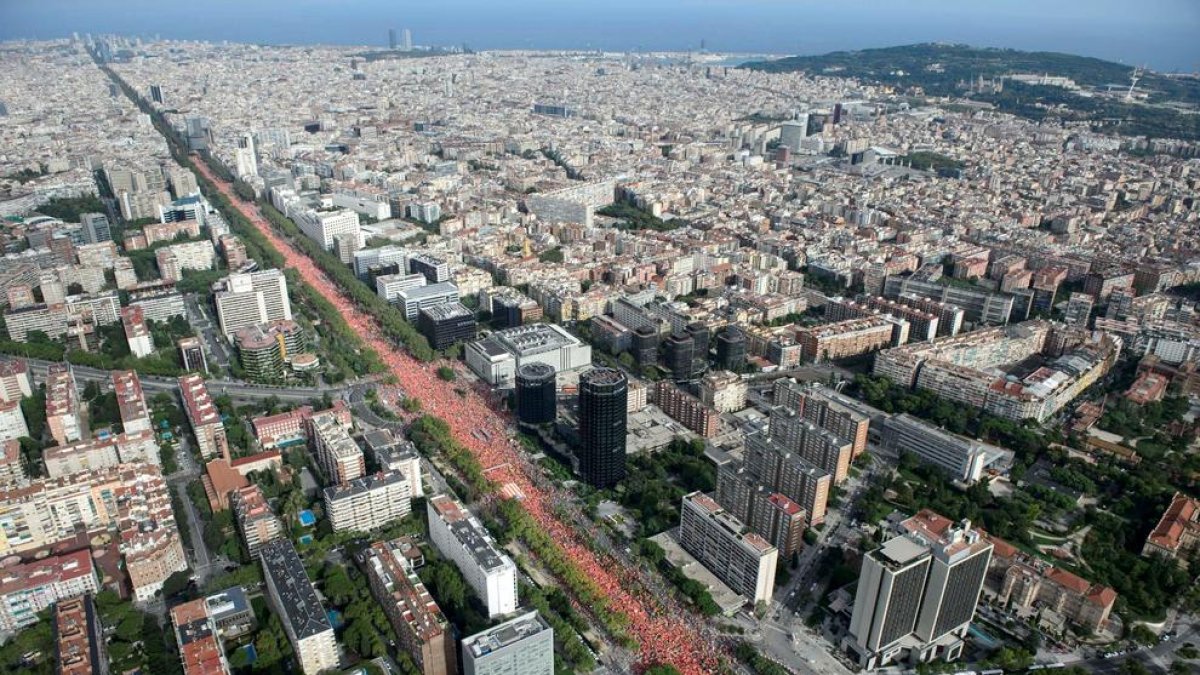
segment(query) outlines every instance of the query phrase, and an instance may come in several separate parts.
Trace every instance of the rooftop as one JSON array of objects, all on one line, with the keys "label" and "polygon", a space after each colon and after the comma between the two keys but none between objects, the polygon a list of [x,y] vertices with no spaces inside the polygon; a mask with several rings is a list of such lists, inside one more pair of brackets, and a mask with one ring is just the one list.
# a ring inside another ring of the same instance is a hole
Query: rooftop
[{"label": "rooftop", "polygon": [[261,546],[260,557],[265,575],[279,596],[279,607],[295,635],[302,639],[333,629],[329,618],[311,582],[308,578],[302,561],[291,542],[286,539],[276,539]]},{"label": "rooftop", "polygon": [[537,612],[533,611],[476,634],[463,639],[462,644],[464,651],[468,651],[476,659],[537,635],[550,629],[549,625]]}]

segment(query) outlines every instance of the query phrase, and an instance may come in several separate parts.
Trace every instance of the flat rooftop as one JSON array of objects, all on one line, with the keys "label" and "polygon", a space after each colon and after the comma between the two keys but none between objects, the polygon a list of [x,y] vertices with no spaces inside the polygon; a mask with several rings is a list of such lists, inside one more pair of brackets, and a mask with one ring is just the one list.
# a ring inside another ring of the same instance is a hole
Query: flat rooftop
[{"label": "flat rooftop", "polygon": [[279,595],[279,609],[299,640],[333,629],[328,616],[311,582],[308,578],[302,561],[291,542],[285,539],[277,539],[263,545],[259,552],[264,572]]},{"label": "flat rooftop", "polygon": [[549,625],[537,612],[533,611],[466,638],[462,642],[463,649],[468,650],[475,659],[537,635],[550,629]]}]

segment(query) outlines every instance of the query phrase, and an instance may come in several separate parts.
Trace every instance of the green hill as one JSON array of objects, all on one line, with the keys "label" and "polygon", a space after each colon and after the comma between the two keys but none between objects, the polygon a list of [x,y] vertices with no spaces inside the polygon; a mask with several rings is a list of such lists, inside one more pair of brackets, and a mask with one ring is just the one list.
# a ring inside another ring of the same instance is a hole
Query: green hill
[{"label": "green hill", "polygon": [[[853,78],[909,90],[919,86],[928,96],[968,96],[967,89],[961,85],[981,77],[988,79],[1018,73],[1069,77],[1086,90],[1102,90],[1110,86],[1118,93],[1128,88],[1133,67],[1089,57],[1051,52],[1032,52],[937,43],[837,52],[814,56],[796,56],[744,64],[744,68],[768,72],[796,72]],[[1175,106],[1200,106],[1200,77],[1170,76],[1148,71],[1141,74],[1137,89],[1150,92],[1145,102],[1125,103],[1120,95],[1105,97],[1086,97],[1059,87],[1005,81],[1003,91],[969,94],[974,99],[995,104],[999,109],[1033,119],[1059,117],[1068,120],[1090,120],[1105,123],[1124,135],[1200,139],[1200,116],[1180,112]],[[1048,109],[1060,105],[1068,107],[1068,111]]]}]

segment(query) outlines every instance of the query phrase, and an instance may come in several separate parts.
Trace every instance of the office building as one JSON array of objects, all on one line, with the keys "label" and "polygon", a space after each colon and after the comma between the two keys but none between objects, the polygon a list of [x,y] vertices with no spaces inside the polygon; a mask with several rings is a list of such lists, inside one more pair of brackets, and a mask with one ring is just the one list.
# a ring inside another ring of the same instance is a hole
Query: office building
[{"label": "office building", "polygon": [[492,385],[503,388],[513,387],[515,380],[516,370],[525,363],[539,362],[548,364],[558,372],[578,370],[591,364],[591,348],[559,325],[538,323],[499,330],[486,337],[468,344],[465,351],[466,364],[480,377]]},{"label": "office building", "polygon": [[53,364],[48,367],[45,385],[46,407],[46,421],[49,432],[57,444],[64,445],[82,439],[79,417],[79,399],[74,377],[69,365],[63,364]]},{"label": "office building", "polygon": [[714,437],[719,432],[719,412],[705,405],[702,401],[682,390],[675,384],[665,381],[660,381],[655,384],[654,395],[654,402],[662,411],[688,429],[706,438]]},{"label": "office building", "polygon": [[450,272],[448,262],[438,257],[423,253],[419,253],[408,258],[409,273],[424,275],[429,284],[444,283],[450,281]]},{"label": "office building", "polygon": [[626,437],[628,382],[626,376],[620,371],[607,368],[594,368],[581,375],[579,386],[579,429],[580,445],[578,457],[578,467],[581,477],[592,486],[603,488],[615,486],[626,476]]},{"label": "office building", "polygon": [[372,268],[389,271],[381,272],[381,274],[402,274],[408,271],[408,261],[409,252],[404,248],[390,244],[385,246],[360,250],[355,252],[353,256],[353,263],[356,276],[364,280],[368,280],[368,271]]},{"label": "office building", "polygon": [[293,320],[285,275],[281,270],[272,269],[231,275],[225,279],[225,290],[218,292],[214,298],[222,333],[229,337],[241,328],[276,320]]},{"label": "office building", "polygon": [[411,511],[411,484],[408,476],[398,470],[364,476],[341,484],[328,487],[323,492],[325,511],[334,532],[351,530],[368,532],[408,515]]},{"label": "office building", "polygon": [[176,316],[186,317],[186,311],[182,294],[175,292],[157,292],[153,291],[141,292],[131,291],[131,299],[129,305],[138,307],[143,311],[143,315],[146,320],[158,322],[165,322]]},{"label": "office building", "polygon": [[0,570],[0,632],[12,634],[38,621],[37,614],[58,601],[80,595],[97,593],[100,589],[99,580],[89,550],[84,549],[72,553],[44,558],[25,563],[17,563]]},{"label": "office building", "polygon": [[976,609],[992,555],[993,545],[966,521],[958,525],[931,512],[925,511],[901,524],[900,534],[865,556],[854,604],[849,633],[844,642],[863,668],[879,668],[907,654],[913,663],[924,663],[939,658],[950,662],[961,655],[965,636]]},{"label": "office building", "polygon": [[416,322],[420,310],[446,304],[458,303],[459,299],[458,287],[451,283],[446,282],[408,288],[398,291],[394,301],[398,308],[408,321]]},{"label": "office building", "polygon": [[324,670],[337,668],[340,661],[334,631],[327,613],[306,573],[303,562],[289,540],[282,538],[265,544],[259,553],[264,575],[264,586],[272,609],[280,618],[301,671],[306,675],[315,675]]},{"label": "office building", "polygon": [[720,506],[714,499],[700,492],[694,492],[685,496],[682,501],[679,540],[681,547],[735,592],[745,597],[750,604],[771,603],[778,560],[778,550],[759,535],[752,532],[739,520]]},{"label": "office building", "polygon": [[500,550],[483,524],[459,502],[446,495],[437,495],[427,500],[427,509],[430,539],[440,552],[455,563],[467,582],[487,608],[489,619],[514,612],[518,605],[516,567],[512,560]]},{"label": "office building", "polygon": [[249,485],[230,492],[229,502],[239,529],[251,558],[256,558],[263,545],[284,536],[283,524],[270,507],[259,485]]},{"label": "office building", "polygon": [[206,373],[208,369],[202,341],[197,337],[186,337],[179,340],[177,344],[180,354],[184,370]]},{"label": "office building", "polygon": [[95,244],[112,241],[111,226],[106,215],[99,213],[83,213],[80,217],[81,224],[83,227],[88,243]]},{"label": "office building", "polygon": [[464,675],[551,675],[555,674],[553,629],[536,611],[532,611],[462,639],[462,662]]},{"label": "office building", "polygon": [[474,313],[459,302],[437,305],[420,309],[417,327],[426,338],[432,348],[438,350],[446,349],[457,343],[475,340],[477,328]]},{"label": "office building", "polygon": [[998,449],[968,438],[954,434],[906,413],[902,413],[885,420],[881,430],[882,446],[890,452],[914,454],[921,462],[940,468],[953,480],[972,483],[980,479],[986,466],[1000,454]]},{"label": "office building", "polygon": [[515,390],[517,419],[524,424],[536,425],[552,423],[556,419],[557,405],[556,376],[555,369],[546,363],[538,362],[530,362],[523,365],[517,369]]},{"label": "office building", "polygon": [[1000,294],[958,286],[942,285],[935,282],[920,280],[914,277],[905,277],[889,274],[884,283],[884,297],[920,308],[906,299],[910,295],[957,307],[963,311],[962,318],[977,324],[1003,325],[1012,320],[1021,320],[1022,316],[1014,315],[1014,297],[1010,295]]},{"label": "office building", "polygon": [[694,343],[690,336],[674,334],[667,337],[664,343],[665,362],[673,380],[677,382],[687,381],[693,377]]},{"label": "office building", "polygon": [[109,675],[109,666],[104,629],[91,595],[81,595],[59,601],[53,611],[53,635],[55,643],[56,675]]},{"label": "office building", "polygon": [[457,671],[456,644],[451,626],[434,599],[412,569],[412,561],[406,554],[406,548],[413,545],[402,539],[374,543],[364,551],[364,566],[374,598],[382,608],[398,638],[399,648],[410,655],[422,675],[454,675]]},{"label": "office building", "polygon": [[217,634],[216,628],[209,615],[205,600],[201,598],[182,603],[171,608],[170,615],[174,633],[185,675],[228,675],[230,670]]},{"label": "office building", "polygon": [[375,277],[374,281],[377,293],[381,298],[390,303],[396,303],[400,292],[410,289],[421,287],[427,284],[426,276],[419,274],[382,274]]},{"label": "office building", "polygon": [[311,211],[297,215],[295,219],[301,230],[311,239],[328,251],[333,251],[335,238],[340,235],[346,235],[361,241],[360,219],[357,212],[347,209],[330,212],[321,212]]},{"label": "office building", "polygon": [[337,485],[350,482],[364,475],[365,471],[365,461],[361,450],[349,434],[349,426],[335,415],[326,413],[317,413],[309,421],[309,439],[312,445],[317,464],[329,484]]},{"label": "office building", "polygon": [[178,380],[185,411],[202,457],[207,460],[218,456],[230,461],[230,454],[226,433],[220,413],[208,392],[202,377],[194,374],[182,376]]}]

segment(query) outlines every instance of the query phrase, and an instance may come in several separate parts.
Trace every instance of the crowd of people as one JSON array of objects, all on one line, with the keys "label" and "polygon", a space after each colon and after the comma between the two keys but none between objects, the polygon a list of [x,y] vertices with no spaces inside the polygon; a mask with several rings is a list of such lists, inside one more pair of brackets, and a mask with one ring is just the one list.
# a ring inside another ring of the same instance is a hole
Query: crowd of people
[{"label": "crowd of people", "polygon": [[347,322],[382,359],[397,379],[400,387],[420,399],[423,411],[446,420],[456,440],[471,451],[494,483],[515,488],[507,492],[523,495],[522,505],[540,526],[546,530],[585,576],[593,581],[609,601],[611,609],[627,617],[629,633],[640,647],[643,665],[669,663],[685,674],[713,672],[719,658],[718,643],[703,634],[707,632],[688,612],[666,597],[646,591],[648,584],[635,582],[644,575],[640,568],[594,552],[583,543],[577,533],[553,512],[550,505],[563,502],[561,497],[532,475],[535,471],[519,451],[511,429],[501,413],[489,406],[483,394],[469,387],[458,387],[437,377],[438,365],[420,362],[384,337],[376,320],[351,302],[315,263],[275,232],[254,205],[243,202],[233,193],[232,186],[213,175],[203,163],[197,163],[201,171],[211,180],[286,259],[287,266],[296,269],[305,281],[336,307]]}]

